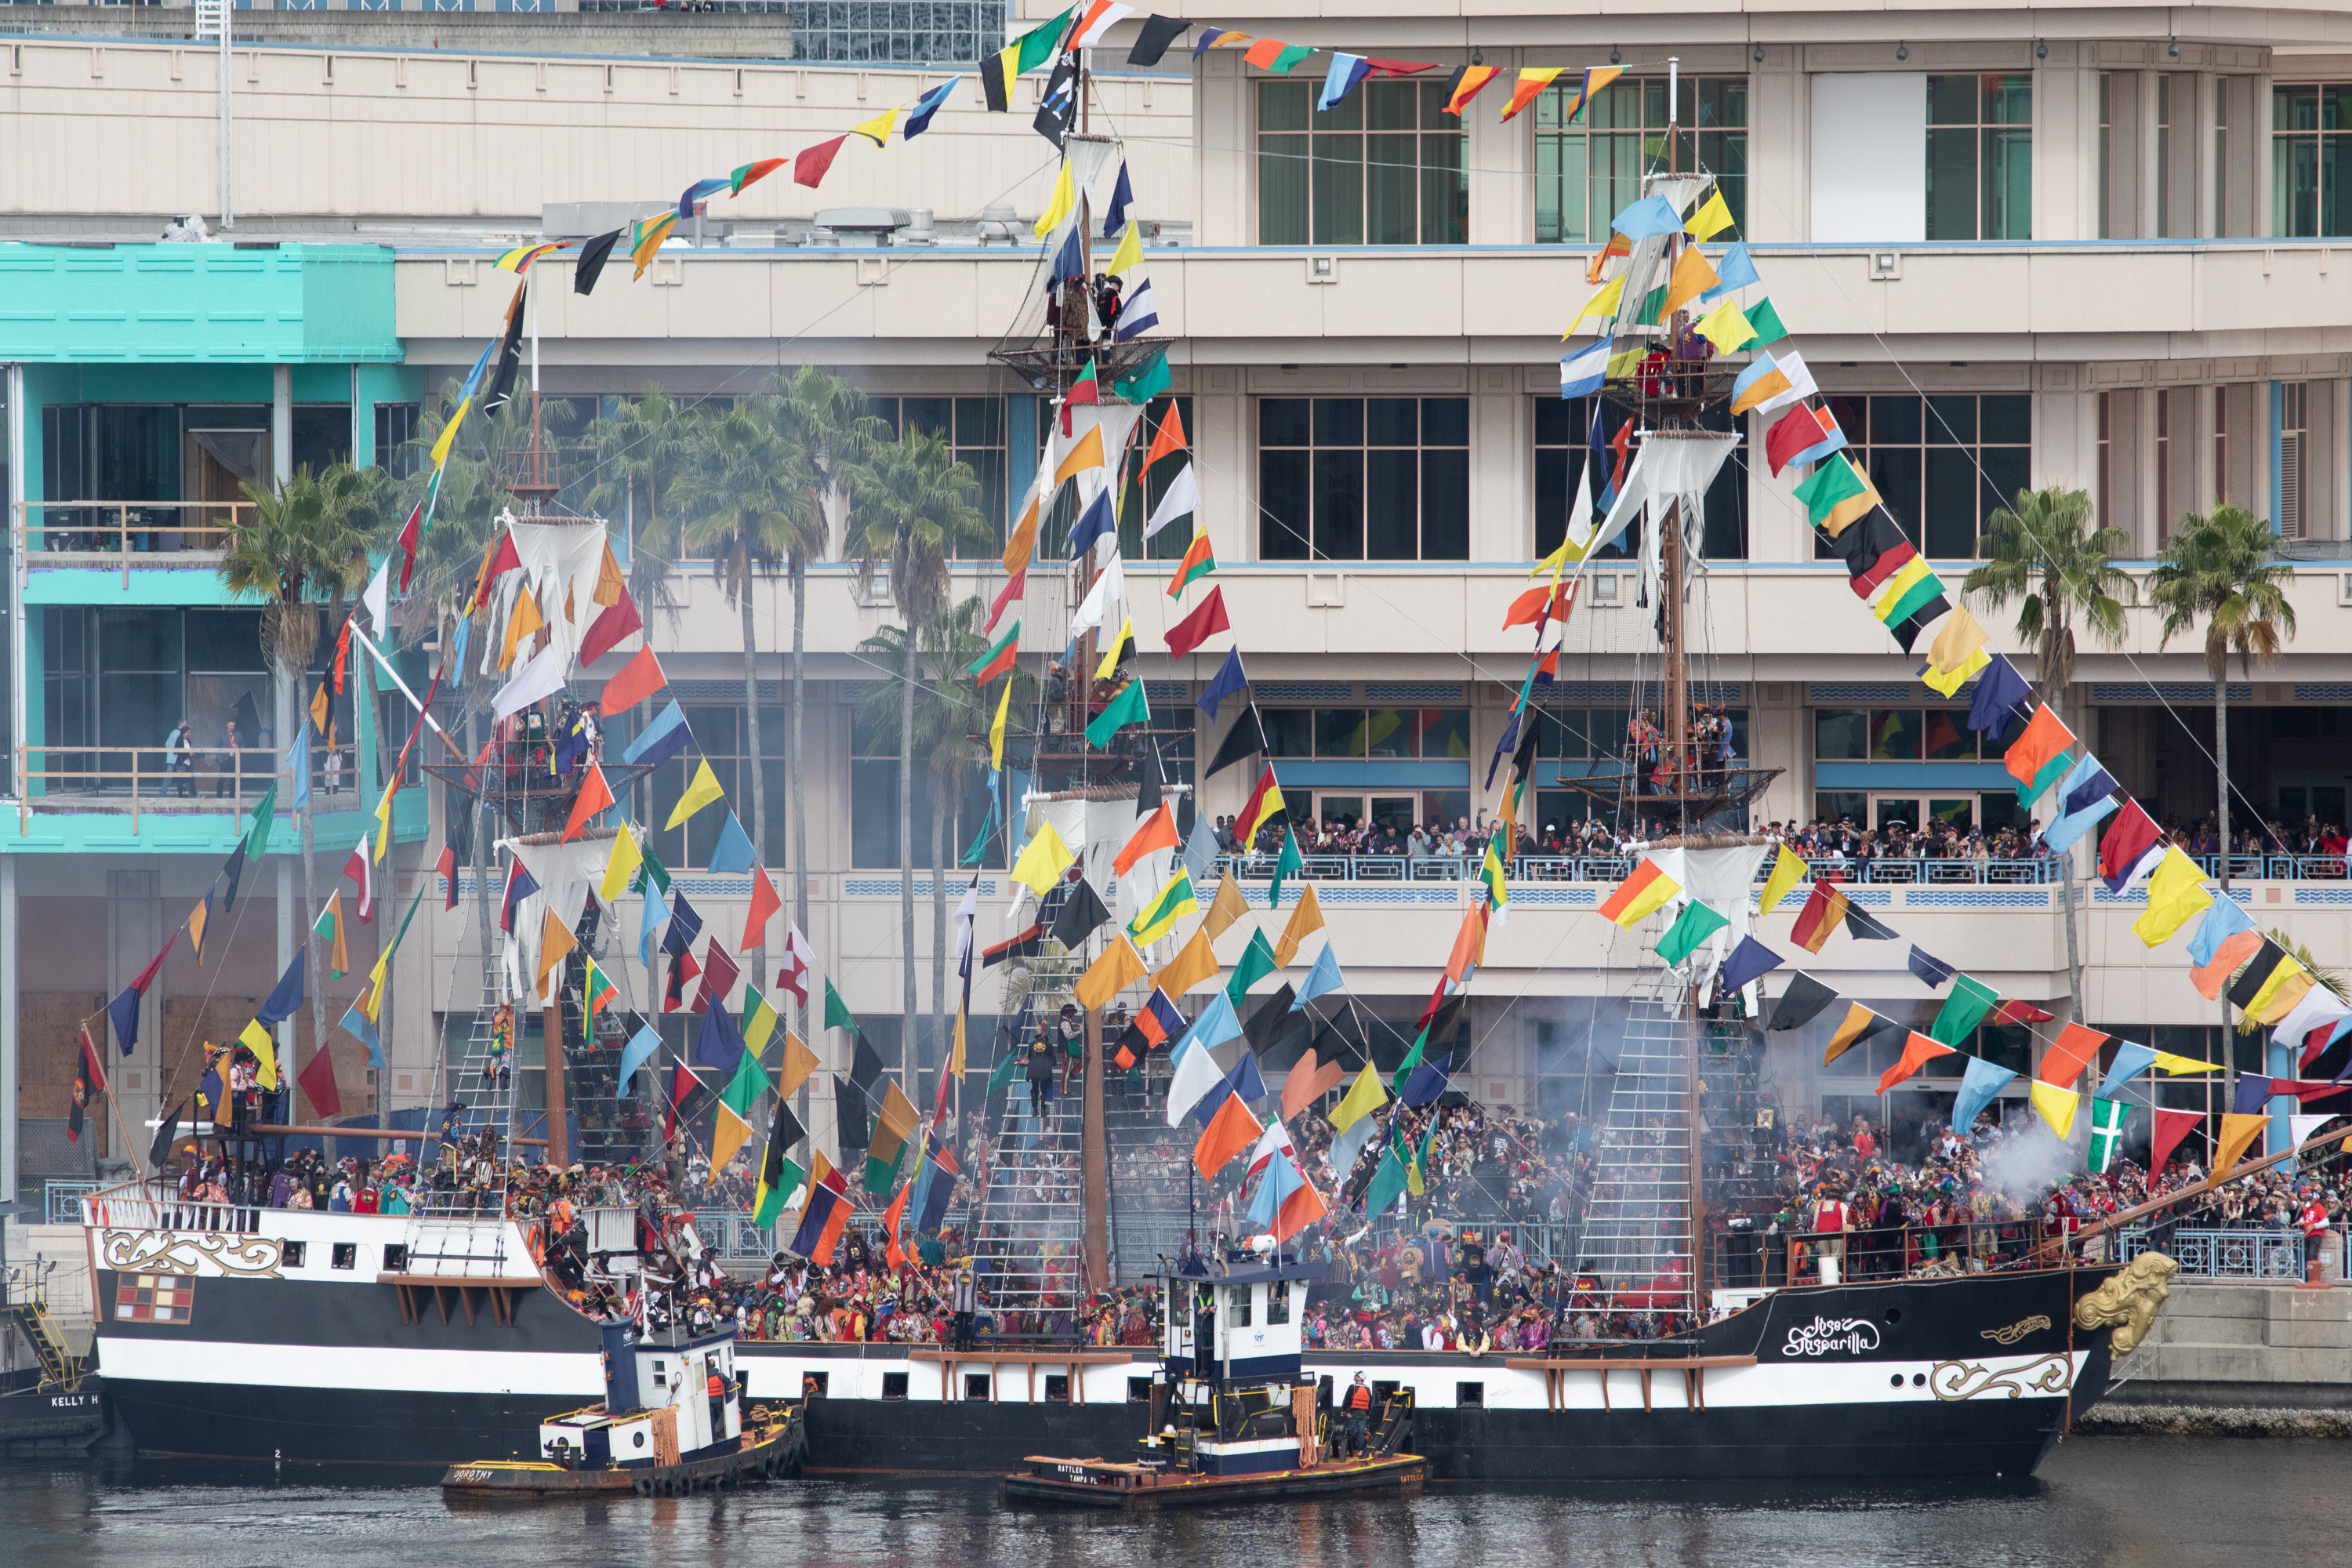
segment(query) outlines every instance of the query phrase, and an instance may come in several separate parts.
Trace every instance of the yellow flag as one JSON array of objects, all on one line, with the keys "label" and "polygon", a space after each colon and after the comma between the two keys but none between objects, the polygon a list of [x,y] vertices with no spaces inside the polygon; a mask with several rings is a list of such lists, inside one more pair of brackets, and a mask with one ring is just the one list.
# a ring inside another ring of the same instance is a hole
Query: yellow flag
[{"label": "yellow flag", "polygon": [[1213,940],[1220,936],[1248,911],[1246,900],[1231,872],[1227,870],[1222,875],[1213,900],[1204,919],[1203,929],[1208,939]]},{"label": "yellow flag", "polygon": [[1048,205],[1033,227],[1035,237],[1045,240],[1076,207],[1073,170],[1066,156],[1061,164]]},{"label": "yellow flag", "polygon": [[2221,1065],[2171,1053],[2158,1051],[2153,1064],[2156,1069],[2172,1075],[2212,1073],[2223,1070]]},{"label": "yellow flag", "polygon": [[261,1088],[275,1090],[278,1086],[278,1076],[274,1040],[267,1027],[257,1019],[250,1022],[239,1038],[239,1043],[252,1051],[258,1064],[258,1082]]},{"label": "yellow flag", "polygon": [[1330,1118],[1331,1124],[1336,1131],[1343,1131],[1364,1116],[1375,1110],[1389,1099],[1388,1090],[1369,1058],[1359,1076]]},{"label": "yellow flag", "polygon": [[549,995],[548,976],[578,944],[572,931],[551,907],[544,912],[541,939],[536,971],[534,994],[542,997]]},{"label": "yellow flag", "polygon": [[712,1131],[710,1156],[710,1170],[714,1178],[751,1137],[753,1129],[722,1101],[715,1107],[717,1114]]},{"label": "yellow flag", "polygon": [[866,121],[853,127],[851,132],[869,139],[878,148],[884,145],[895,126],[897,119],[905,105],[896,105]]},{"label": "yellow flag", "polygon": [[820,1064],[817,1058],[794,1032],[787,1029],[785,1039],[785,1050],[777,1090],[780,1098],[786,1098],[795,1093]]},{"label": "yellow flag", "polygon": [[1573,335],[1581,321],[1591,316],[1610,317],[1619,310],[1626,275],[1622,274],[1602,286],[1573,320],[1569,330],[1562,334],[1563,341]]},{"label": "yellow flag", "polygon": [[631,883],[643,862],[643,857],[627,826],[623,824],[611,851],[606,872],[598,889],[599,900],[608,906],[616,902]]},{"label": "yellow flag", "polygon": [[534,596],[527,585],[518,593],[516,602],[504,635],[498,668],[502,671],[511,664],[523,639],[543,628],[546,624]]},{"label": "yellow flag", "polygon": [[399,773],[395,770],[374,813],[378,825],[371,858],[372,863],[382,863],[387,850],[391,826],[394,795],[400,782]]},{"label": "yellow flag", "polygon": [[1295,957],[1303,940],[1314,931],[1326,928],[1314,886],[1310,883],[1305,885],[1292,916],[1274,950],[1277,967],[1287,967]]},{"label": "yellow flag", "polygon": [[2147,947],[2156,947],[2169,939],[2190,916],[2212,906],[2212,896],[2203,886],[2205,874],[2200,867],[2177,847],[2170,847],[2149,879],[2147,911],[2131,925],[2134,932]]},{"label": "yellow flag", "polygon": [[2033,1108],[2058,1138],[2063,1141],[2067,1137],[2078,1109],[2080,1097],[2076,1092],[2035,1079],[2030,1083],[2030,1097]]},{"label": "yellow flag", "polygon": [[1153,976],[1153,984],[1171,997],[1177,996],[1218,975],[1220,968],[1212,948],[1205,921],[1192,937],[1168,965]]},{"label": "yellow flag", "polygon": [[1080,1005],[1091,1011],[1101,1009],[1122,990],[1145,975],[1147,969],[1139,954],[1124,933],[1116,934],[1101,954],[1092,963],[1073,990]]},{"label": "yellow flag", "polygon": [[1041,825],[1036,835],[1024,847],[1011,873],[1012,879],[1028,887],[1042,899],[1076,858],[1049,822]]},{"label": "yellow flag", "polygon": [[371,1022],[379,1022],[381,1005],[388,978],[387,973],[391,953],[388,950],[381,953],[371,972],[368,987],[364,990],[355,1005]]},{"label": "yellow flag", "polygon": [[1010,698],[1013,682],[1008,679],[1004,684],[1000,699],[1000,703],[990,731],[992,767],[993,771],[1001,772],[1003,764],[1003,750]]},{"label": "yellow flag", "polygon": [[1696,321],[1694,330],[1709,340],[1720,353],[1733,353],[1757,336],[1754,328],[1734,300],[1727,296],[1717,307]]},{"label": "yellow flag", "polygon": [[1780,847],[1778,857],[1759,898],[1759,913],[1768,914],[1791,891],[1807,881],[1811,873],[1807,862],[1784,843]]},{"label": "yellow flag", "polygon": [[437,468],[445,463],[464,417],[470,406],[470,396],[462,400],[449,418],[431,451],[433,464]]},{"label": "yellow flag", "polygon": [[1681,307],[1719,283],[1720,278],[1698,248],[1695,246],[1685,248],[1672,270],[1666,294],[1660,311],[1661,321],[1669,321]]},{"label": "yellow flag", "polygon": [[698,761],[697,771],[688,789],[678,801],[666,825],[666,830],[677,827],[701,809],[722,797],[723,792],[709,765],[707,757]]},{"label": "yellow flag", "polygon": [[1110,642],[1096,673],[1097,680],[1108,680],[1117,670],[1122,652],[1132,641],[1133,636],[1131,616],[1124,619],[1118,637]]},{"label": "yellow flag", "polygon": [[1948,671],[1960,668],[1989,641],[1989,635],[1964,606],[1955,606],[1939,628],[1931,645],[1927,661],[1935,671]]},{"label": "yellow flag", "polygon": [[1142,264],[1143,257],[1139,236],[1139,224],[1131,219],[1124,230],[1107,269],[1109,274],[1117,276]]},{"label": "yellow flag", "polygon": [[1733,225],[1733,220],[1718,184],[1709,197],[1685,225],[1685,231],[1697,240],[1704,241]]},{"label": "yellow flag", "polygon": [[1084,435],[1079,437],[1055,470],[1053,482],[1055,488],[1084,469],[1104,467],[1105,453],[1100,426],[1096,425],[1088,427]]},{"label": "yellow flag", "polygon": [[330,720],[330,705],[328,683],[322,679],[310,705],[309,711],[314,726],[320,734],[324,735]]},{"label": "yellow flag", "polygon": [[2210,1180],[2216,1183],[2238,1164],[2253,1138],[2262,1133],[2269,1124],[2270,1117],[2263,1112],[2224,1114]]},{"label": "yellow flag", "polygon": [[1959,689],[1990,666],[1992,658],[1980,647],[1965,657],[1959,665],[1949,670],[1940,670],[1931,667],[1921,675],[1923,683],[1948,699],[1955,697]]}]

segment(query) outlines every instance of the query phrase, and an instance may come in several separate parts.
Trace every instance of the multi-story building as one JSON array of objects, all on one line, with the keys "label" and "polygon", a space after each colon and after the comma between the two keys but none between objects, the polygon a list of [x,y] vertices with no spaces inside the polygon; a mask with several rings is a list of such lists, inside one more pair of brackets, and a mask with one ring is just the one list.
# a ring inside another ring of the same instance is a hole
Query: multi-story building
[{"label": "multi-story building", "polygon": [[[2343,825],[2352,805],[2352,277],[2335,149],[2352,56],[2323,14],[2225,5],[2169,37],[2151,16],[1951,5],[1926,12],[1685,10],[1632,16],[1217,13],[1217,27],[1433,67],[1317,108],[1325,56],[1280,76],[1219,47],[1137,72],[1099,50],[1088,123],[1124,138],[1156,300],[1228,605],[1295,811],[1408,824],[1491,810],[1482,781],[1528,651],[1503,611],[1565,525],[1591,411],[1559,398],[1559,333],[1590,293],[1585,263],[1662,156],[1714,173],[1770,297],[1894,517],[1950,582],[1963,576],[1985,513],[2027,485],[2088,489],[2141,582],[2176,519],[2225,500],[2272,520],[2293,566],[2297,634],[2279,660],[2231,677],[2228,752],[2239,819]],[[9,221],[64,245],[2,249],[11,497],[14,833],[0,832],[0,918],[15,934],[0,995],[20,1126],[47,1130],[72,1075],[75,1023],[130,981],[226,853],[234,795],[174,801],[143,772],[180,717],[213,744],[241,679],[270,725],[250,618],[217,588],[200,525],[225,482],[318,457],[388,459],[505,310],[499,248],[625,203],[646,211],[694,179],[834,134],[943,79],[940,72],[565,52],[512,56],[241,45],[236,65],[240,245],[135,244],[218,191],[216,70],[194,45],[22,33],[0,40],[0,110],[61,152],[0,174]],[[740,397],[803,362],[856,376],[894,425],[939,430],[980,475],[999,531],[1035,473],[1045,410],[987,351],[1041,330],[1035,218],[1053,176],[1025,83],[1010,115],[987,116],[969,82],[923,141],[849,148],[820,193],[771,179],[631,279],[538,300],[539,384],[574,427],[653,384],[699,401]],[[1824,560],[1751,419],[1706,514],[1698,677],[1756,765],[1780,770],[1754,821],[2022,823],[2013,787]],[[770,786],[764,857],[806,889],[820,962],[896,1065],[903,961],[931,1004],[932,875],[919,863],[917,953],[900,953],[895,737],[858,722],[863,640],[894,620],[837,557],[812,570],[807,612],[809,864],[789,868],[782,784]],[[2208,1060],[2263,1061],[2189,984],[2177,948],[2147,952],[2126,931],[2141,898],[2052,879],[2045,867],[1951,867],[1856,892],[1903,935],[2008,995]],[[1454,1063],[1474,1096],[1559,1110],[1588,1104],[1612,1063],[1612,1018],[1642,951],[1592,913],[1622,866],[1525,865],[1511,923],[1494,931]],[[2118,648],[2084,643],[2068,708],[2085,743],[2158,819],[2194,823],[2215,804],[2213,694],[2200,648],[2135,607]],[[1316,866],[1365,1042],[1389,1061],[1431,990],[1470,893],[1453,867]],[[1530,826],[1585,813],[1569,782],[1612,773],[1657,648],[1630,561],[1600,560],[1568,628]],[[699,740],[728,780],[786,773],[778,724],[745,756],[740,622],[706,572],[678,562],[652,631]],[[471,1005],[467,907],[404,952],[383,1079],[338,1035],[345,1105],[414,1114],[439,1101],[442,1025]],[[155,1116],[187,1040],[238,1027],[281,951],[247,931],[220,971],[167,959],[139,1051],[115,1077],[126,1125]],[[1156,712],[1192,714],[1195,756],[1223,730],[1188,704],[1223,651],[1168,659],[1166,579],[1187,528],[1140,540],[1139,504],[1125,512],[1140,666]],[[2271,844],[2234,877],[2252,912],[2333,963],[2352,959],[2342,865]],[[1818,1066],[1822,1023],[1770,1047],[1784,1106],[1918,1124],[1953,1087],[1929,1073],[1880,1098],[1866,1051]],[[1885,946],[1834,939],[1809,972],[1896,1017],[1934,1005]],[[780,580],[754,594],[761,707],[781,704],[793,605]],[[748,888],[697,870],[709,844],[681,830],[655,839],[722,931]],[[394,893],[403,908],[438,849],[422,789],[404,810]],[[377,689],[352,723],[362,796],[405,710]],[[1217,816],[1240,805],[1247,768],[1201,780],[1180,744],[1170,767]],[[1011,901],[1000,837],[981,871],[983,941]],[[1503,72],[1457,119],[1440,84],[1473,61]],[[251,895],[291,942],[278,852]],[[1559,80],[1504,121],[1516,71],[1558,68]],[[318,826],[322,894],[355,827]],[[993,557],[958,564],[959,597],[1003,584]],[[968,843],[988,808],[972,789],[944,837]],[[1042,570],[1029,585],[1034,622],[1069,601]],[[1977,605],[2000,650],[2025,658],[2008,614]],[[1624,74],[1576,107],[1584,68]],[[637,804],[658,823],[681,780]],[[2165,1088],[2202,1105],[2221,1079]],[[2021,1030],[1988,1043],[2023,1064]]]}]

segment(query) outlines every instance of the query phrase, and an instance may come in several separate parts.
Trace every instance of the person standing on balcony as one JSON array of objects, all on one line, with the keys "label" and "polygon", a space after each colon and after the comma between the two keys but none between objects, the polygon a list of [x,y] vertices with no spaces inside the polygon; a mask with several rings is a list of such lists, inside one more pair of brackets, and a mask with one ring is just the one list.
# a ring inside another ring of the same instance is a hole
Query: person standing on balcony
[{"label": "person standing on balcony", "polygon": [[236,718],[226,720],[223,744],[225,753],[216,778],[215,798],[228,796],[233,794],[241,795],[241,781],[238,775],[238,761],[236,754],[242,744]]},{"label": "person standing on balcony", "polygon": [[165,749],[167,769],[173,776],[172,793],[184,798],[194,798],[193,736],[190,721],[183,717],[167,736]]}]

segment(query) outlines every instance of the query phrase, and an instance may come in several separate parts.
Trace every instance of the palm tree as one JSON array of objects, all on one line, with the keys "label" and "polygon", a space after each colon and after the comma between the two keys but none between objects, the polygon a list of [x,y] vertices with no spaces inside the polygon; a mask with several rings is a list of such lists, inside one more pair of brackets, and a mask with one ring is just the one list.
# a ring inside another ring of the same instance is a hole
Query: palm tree
[{"label": "palm tree", "polygon": [[2207,515],[2188,514],[2164,547],[2149,582],[2149,601],[2165,613],[2159,647],[2205,623],[2205,664],[2215,690],[2217,793],[2221,887],[2229,887],[2231,851],[2226,698],[2226,661],[2233,648],[2249,677],[2255,662],[2274,659],[2297,629],[2294,614],[2283,587],[2292,577],[2292,567],[2273,554],[2274,537],[2268,523],[2238,508],[2222,503]]},{"label": "palm tree", "polygon": [[[970,466],[955,460],[940,437],[908,430],[898,441],[877,447],[853,475],[865,520],[852,540],[861,587],[869,586],[877,569],[884,570],[907,638],[936,615],[950,587],[949,563],[963,546],[986,543],[993,535],[984,517],[972,504],[980,485]],[[902,675],[898,683],[900,707],[899,830],[903,953],[913,954],[913,769],[919,754],[915,742],[916,680]],[[908,961],[903,971],[903,1037],[910,1083],[922,1063],[915,1046],[918,1009],[914,965]],[[934,868],[935,902],[942,900],[944,869]]]},{"label": "palm tree", "polygon": [[[1962,588],[1995,610],[2020,600],[2015,629],[2020,639],[2035,649],[2037,694],[2064,721],[2075,664],[2075,621],[2103,647],[2120,647],[2125,637],[2124,607],[2137,597],[2135,583],[2112,562],[2129,550],[2129,537],[2121,528],[2095,526],[2090,494],[2053,486],[2037,491],[2019,490],[2012,506],[1997,509],[1988,519],[1975,548],[1986,563],[1969,570]],[[2061,860],[2071,996],[2079,1008],[2083,993],[2075,923],[2074,889],[2074,854]]]},{"label": "palm tree", "polygon": [[[366,519],[373,513],[379,481],[368,472],[337,463],[314,478],[306,468],[272,488],[248,482],[242,487],[254,508],[229,523],[229,540],[217,570],[220,581],[232,596],[261,599],[261,644],[273,676],[276,740],[290,745],[289,727],[305,722],[296,695],[319,646],[321,601],[331,614],[366,582],[370,567]],[[297,937],[308,956],[308,993],[316,1043],[325,1042],[324,987],[308,932],[318,913],[313,883],[314,821],[307,792],[297,789],[304,796],[298,813],[301,844],[301,929]]]},{"label": "palm tree", "polygon": [[803,479],[806,451],[779,433],[772,397],[761,397],[694,419],[679,468],[670,486],[670,499],[684,521],[681,538],[688,551],[709,556],[714,574],[740,613],[754,841],[765,855],[764,752],[761,730],[752,587],[753,576],[772,569],[789,552],[804,546],[813,512]]},{"label": "palm tree", "polygon": [[[888,434],[886,423],[871,413],[865,395],[850,382],[805,363],[792,378],[780,378],[774,412],[777,428],[807,456],[803,477],[813,508],[804,537],[784,554],[793,604],[790,673],[788,766],[795,923],[804,932],[808,925],[808,866],[803,755],[805,615],[807,568],[810,558],[826,553],[833,537],[826,509],[845,505],[849,480],[857,464]],[[802,1005],[799,1024],[808,1033],[807,1005]],[[806,1110],[805,1089],[800,1109]]]},{"label": "palm tree", "polygon": [[653,384],[633,403],[624,403],[615,417],[600,417],[590,424],[585,437],[600,455],[600,476],[589,491],[590,505],[627,514],[635,525],[630,540],[629,586],[642,614],[656,603],[663,577],[675,557],[668,524],[660,509],[666,488],[684,457],[696,423],[694,412]]}]

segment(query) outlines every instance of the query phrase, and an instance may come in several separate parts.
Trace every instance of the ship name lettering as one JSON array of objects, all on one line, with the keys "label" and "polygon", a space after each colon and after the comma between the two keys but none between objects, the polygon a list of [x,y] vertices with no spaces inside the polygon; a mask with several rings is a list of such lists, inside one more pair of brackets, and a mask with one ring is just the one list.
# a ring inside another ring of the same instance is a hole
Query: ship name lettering
[{"label": "ship name lettering", "polygon": [[1817,1317],[1810,1324],[1791,1325],[1781,1353],[1789,1357],[1818,1357],[1839,1352],[1857,1356],[1878,1348],[1881,1340],[1875,1324],[1871,1320],[1857,1318],[1839,1320]]}]

